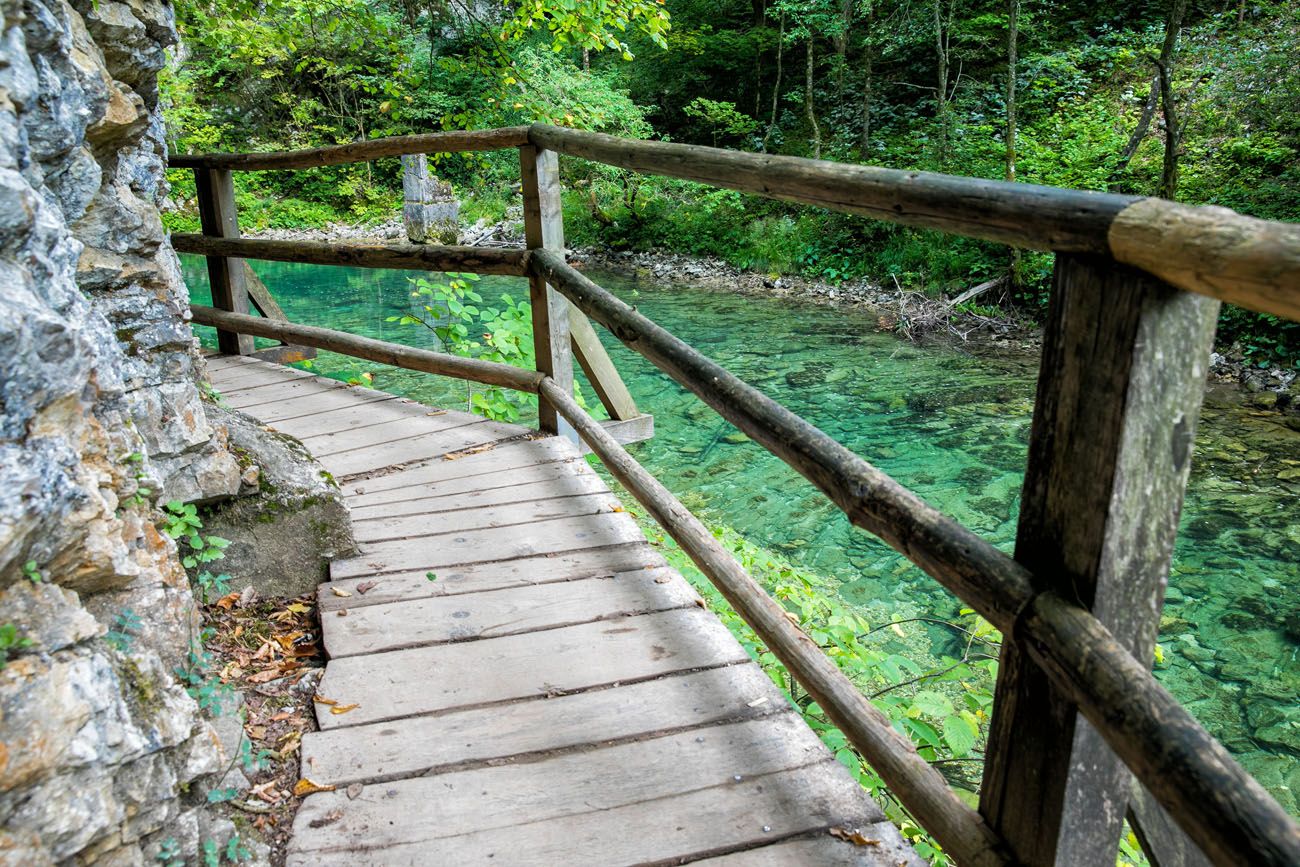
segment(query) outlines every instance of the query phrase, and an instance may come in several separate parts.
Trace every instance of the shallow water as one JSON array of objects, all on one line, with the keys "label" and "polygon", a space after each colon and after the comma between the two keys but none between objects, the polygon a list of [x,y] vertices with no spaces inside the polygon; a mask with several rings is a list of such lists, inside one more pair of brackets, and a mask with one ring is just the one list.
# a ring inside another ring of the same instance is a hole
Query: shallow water
[{"label": "shallow water", "polygon": [[[1035,380],[1034,359],[985,352],[977,356],[949,346],[916,346],[875,330],[875,319],[865,312],[680,286],[660,287],[617,275],[594,275],[648,316],[801,415],[1005,551],[1013,547]],[[1300,812],[1300,574],[1300,434],[1282,426],[1275,415],[1249,412],[1223,393],[1207,397],[1160,638],[1166,657],[1156,674],[1294,815]],[[748,539],[839,581],[842,595],[874,616],[956,613],[954,598],[892,551],[851,526],[814,488],[650,365],[602,333],[639,406],[655,415],[656,438],[631,448],[638,458],[708,522],[732,526]],[[405,273],[262,262],[255,267],[292,320],[420,346],[435,345],[426,330],[382,321],[405,307],[410,290]],[[343,378],[372,370],[376,388],[447,406],[464,400],[464,385],[322,353],[314,369]],[[196,302],[207,303],[206,269],[196,256],[182,259]],[[503,291],[526,297],[523,280],[487,277],[478,286],[489,303]],[[935,653],[945,638],[934,635]]]}]

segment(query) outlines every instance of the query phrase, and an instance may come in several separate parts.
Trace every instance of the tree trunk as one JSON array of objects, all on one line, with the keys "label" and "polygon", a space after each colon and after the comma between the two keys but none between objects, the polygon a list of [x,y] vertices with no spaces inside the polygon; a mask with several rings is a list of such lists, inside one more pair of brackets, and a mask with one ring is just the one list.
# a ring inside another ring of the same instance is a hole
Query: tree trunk
[{"label": "tree trunk", "polygon": [[[870,42],[870,35],[864,46],[863,67],[863,76],[860,157],[865,160],[870,147],[871,121],[871,113],[873,93],[873,77],[874,45]],[[868,22],[869,29],[874,20],[874,9],[869,13]]]},{"label": "tree trunk", "polygon": [[941,169],[946,164],[948,147],[948,59],[947,42],[942,11],[943,0],[933,0],[933,8],[937,61],[936,116],[938,135],[937,162]]},{"label": "tree trunk", "polygon": [[781,14],[779,21],[779,31],[776,60],[776,72],[772,95],[771,117],[761,144],[761,151],[766,153],[769,141],[777,123],[783,68],[783,56],[785,15]]},{"label": "tree trunk", "polygon": [[1136,126],[1112,174],[1117,175],[1125,170],[1147,134],[1160,98],[1160,78],[1158,72],[1152,79],[1148,98],[1144,106]]},{"label": "tree trunk", "polygon": [[815,49],[813,40],[810,36],[807,45],[806,58],[805,101],[807,118],[812,132],[813,158],[820,159],[822,142],[820,127],[816,118],[813,83],[814,79]]},{"label": "tree trunk", "polygon": [[[1008,182],[1016,182],[1017,138],[1017,72],[1018,50],[1018,19],[1020,8],[1020,0],[1008,0],[1008,65],[1006,91],[1005,178]],[[1010,251],[1010,278],[1013,289],[1020,286],[1021,251],[1013,246]]]},{"label": "tree trunk", "polygon": [[1176,198],[1179,179],[1178,162],[1182,132],[1172,85],[1173,63],[1179,33],[1189,0],[1173,0],[1160,57],[1153,61],[1157,67],[1161,98],[1161,105],[1165,123],[1165,147],[1161,181],[1157,195],[1172,200]]},{"label": "tree trunk", "polygon": [[585,47],[582,50],[582,68],[584,72],[590,72],[590,53],[589,48]]}]

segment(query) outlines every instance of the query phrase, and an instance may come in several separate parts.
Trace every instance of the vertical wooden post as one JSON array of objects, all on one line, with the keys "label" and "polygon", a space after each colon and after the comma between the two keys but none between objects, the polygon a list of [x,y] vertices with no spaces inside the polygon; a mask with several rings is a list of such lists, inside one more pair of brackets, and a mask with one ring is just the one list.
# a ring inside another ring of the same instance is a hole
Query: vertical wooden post
[{"label": "vertical wooden post", "polygon": [[[564,241],[557,153],[525,144],[520,149],[525,239],[527,249],[546,249],[564,252]],[[540,278],[530,276],[530,294],[537,370],[549,376],[567,393],[573,393],[573,373],[568,301]],[[577,442],[577,434],[545,398],[539,396],[539,428],[545,432],[562,434]]]},{"label": "vertical wooden post", "polygon": [[[239,231],[232,176],[229,170],[195,168],[196,185],[201,226],[203,234],[216,237],[239,238]],[[239,259],[208,255],[207,259],[213,305],[217,309],[244,314],[250,313],[244,261]],[[218,330],[218,348],[221,353],[229,355],[246,355],[253,352],[254,344],[252,336]]]},{"label": "vertical wooden post", "polygon": [[[1102,257],[1058,254],[1043,350],[1015,555],[1044,585],[1091,608],[1135,657],[1150,664],[1209,360],[1219,302],[1176,290],[1155,278]],[[1129,796],[1130,774],[1099,736],[1012,639],[1002,652],[980,807],[989,824],[1007,840],[1019,860],[1028,865],[1113,864]]]}]

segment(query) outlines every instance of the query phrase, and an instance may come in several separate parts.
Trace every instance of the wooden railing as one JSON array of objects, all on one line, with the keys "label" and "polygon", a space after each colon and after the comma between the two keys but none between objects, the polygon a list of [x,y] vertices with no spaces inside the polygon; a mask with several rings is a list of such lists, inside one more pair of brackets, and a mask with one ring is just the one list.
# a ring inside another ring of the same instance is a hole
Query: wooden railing
[{"label": "wooden railing", "polygon": [[[1300,226],[1256,220],[1230,211],[1138,198],[640,141],[538,125],[509,129],[407,136],[297,152],[172,157],[171,166],[196,169],[205,236],[174,235],[175,249],[208,256],[215,308],[194,306],[194,321],[217,327],[221,351],[246,354],[255,335],[538,394],[542,429],[580,437],[691,557],[842,730],[900,800],[960,864],[1112,864],[1127,806],[1155,858],[1198,849],[1215,864],[1300,865],[1300,828],[1152,676],[1150,665],[1220,299],[1300,320]],[[565,263],[556,154],[1057,253],[1015,554],[1008,556],[936,510],[862,458],[658,326]],[[602,325],[816,485],[859,527],[880,537],[998,627],[1005,635],[979,809],[971,809],[673,495],[621,448],[618,433],[596,422],[572,400],[571,346],[615,420],[640,417],[586,317]],[[525,250],[240,240],[228,172],[309,167],[406,154],[509,148],[521,152],[526,240]],[[529,278],[538,364],[536,373],[248,315],[233,257],[378,267],[516,274]]]}]

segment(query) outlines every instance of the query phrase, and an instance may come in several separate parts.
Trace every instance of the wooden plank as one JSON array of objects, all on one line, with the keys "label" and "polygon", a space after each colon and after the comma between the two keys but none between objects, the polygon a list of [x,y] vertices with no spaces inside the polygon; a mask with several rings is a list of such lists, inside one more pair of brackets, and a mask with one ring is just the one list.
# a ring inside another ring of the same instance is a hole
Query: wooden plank
[{"label": "wooden plank", "polygon": [[307,734],[302,739],[302,762],[316,782],[336,786],[420,776],[500,759],[522,757],[643,737],[651,734],[759,717],[788,710],[789,701],[757,665],[746,663],[681,674],[605,689],[428,716],[421,716]]},{"label": "wooden plank", "polygon": [[[750,720],[681,732],[580,752],[559,755],[531,763],[465,770],[368,786],[353,800],[340,791],[304,802],[294,822],[299,851],[372,850],[401,843],[427,842],[494,828],[514,828],[552,818],[605,810],[671,796],[685,790],[732,785],[746,778],[833,761],[824,745],[792,711]],[[844,805],[865,818],[881,820],[879,810],[861,795],[847,799]],[[343,816],[324,827],[312,829],[311,822],[341,808]]]},{"label": "wooden plank", "polygon": [[343,409],[353,409],[365,404],[381,403],[394,400],[392,395],[352,386],[339,384],[343,387],[324,388],[296,397],[286,397],[281,400],[258,404],[254,407],[240,408],[264,423],[277,428],[289,421]]},{"label": "wooden plank", "polygon": [[[550,867],[554,865],[604,867],[611,864],[678,864],[711,854],[750,848],[770,840],[843,826],[862,828],[874,837],[892,841],[898,832],[885,820],[838,763],[830,761],[743,779],[692,791],[686,786],[641,800],[504,827],[499,826],[465,834],[391,844],[366,852],[366,856],[386,865],[505,863],[519,867]],[[354,853],[338,849],[292,854],[286,864],[356,864]],[[649,777],[644,788],[649,792],[661,792],[657,778]],[[596,798],[592,803],[605,804],[611,799]],[[896,866],[884,860],[876,865]],[[632,832],[644,828],[650,833]]]},{"label": "wooden plank", "polygon": [[[564,242],[561,193],[557,153],[525,145],[520,148],[525,243],[527,250],[548,249],[563,258]],[[530,273],[529,280],[536,370],[553,379],[567,394],[573,390],[573,363],[567,301],[538,274]],[[577,439],[546,401],[539,399],[539,429],[547,433],[562,434],[573,441]]]},{"label": "wooden plank", "polygon": [[[238,238],[240,235],[232,176],[228,169],[196,168],[195,172],[198,207],[202,231],[206,235],[222,238]],[[224,311],[247,315],[249,311],[249,302],[243,264],[238,259],[217,255],[207,256],[207,261],[213,306]],[[230,355],[247,355],[253,351],[254,344],[252,336],[228,329],[217,329],[218,347],[221,352]]]},{"label": "wooden plank", "polygon": [[302,325],[225,312],[214,308],[191,304],[190,310],[195,323],[327,350],[392,366],[506,387],[531,393],[535,392],[540,374],[504,364],[425,350],[314,326]]},{"label": "wooden plank", "polygon": [[306,395],[314,395],[349,387],[345,383],[320,377],[310,376],[285,378],[282,382],[263,384],[259,387],[242,391],[234,391],[224,396],[226,403],[232,407],[256,415],[255,407],[278,404],[284,401]]},{"label": "wooden plank", "polygon": [[[654,417],[650,415],[641,415],[634,418],[623,420],[606,420],[599,422],[613,438],[621,444],[630,444],[651,439],[654,435]],[[584,454],[590,453],[584,442],[579,450]]]},{"label": "wooden plank", "polygon": [[865,838],[877,841],[867,845],[857,845],[834,836],[828,832],[821,832],[812,837],[795,839],[694,862],[704,867],[788,867],[792,865],[816,865],[820,867],[876,867],[881,864],[890,867],[926,867],[929,863],[922,859],[894,833],[875,834],[879,827],[867,826],[859,829]]},{"label": "wooden plank", "polygon": [[909,811],[930,831],[954,860],[968,865],[1003,865],[1009,860],[1002,844],[976,811],[960,800],[937,770],[917,753],[916,748],[802,629],[791,621],[786,609],[746,572],[710,531],[569,396],[545,381],[542,389],[618,479],[675,540],[780,661],[817,702]]},{"label": "wooden plank", "polygon": [[[381,603],[554,583],[665,565],[662,556],[644,541],[556,554],[485,563],[439,568],[433,581],[429,580],[424,569],[409,570],[376,576],[363,574],[352,578],[334,577],[333,584],[351,593],[351,597],[338,597],[331,593],[320,595],[321,611],[330,612]],[[363,594],[358,591],[357,586],[363,583],[373,585]]]},{"label": "wooden plank", "polygon": [[310,373],[292,368],[268,364],[264,367],[244,366],[240,368],[227,368],[213,371],[209,365],[209,381],[224,395],[272,385],[285,384],[312,377]]},{"label": "wooden plank", "polygon": [[333,561],[330,574],[336,579],[405,571],[426,570],[594,548],[645,540],[634,521],[622,512],[556,519],[521,527],[468,530],[454,536],[440,536],[424,542],[413,540],[373,543],[364,547],[365,553],[357,557]]},{"label": "wooden plank", "polygon": [[741,662],[749,658],[712,613],[697,607],[491,639],[408,649],[330,661],[320,686],[320,694],[346,704],[358,703],[359,708],[338,716],[321,709],[317,716],[322,730],[457,708],[530,698],[655,677],[674,672]]},{"label": "wooden plank", "polygon": [[[1040,589],[1052,589],[1091,608],[1135,657],[1149,667],[1185,488],[1218,307],[1218,302],[1180,292],[1140,272],[1098,257],[1058,256],[1046,330],[1015,558],[1035,573]],[[980,809],[1025,864],[1099,864],[1115,857],[1130,786],[1130,772],[1016,641],[1004,643]]]},{"label": "wooden plank", "polygon": [[570,332],[573,353],[612,420],[628,420],[637,418],[641,415],[632,396],[586,315],[570,304],[568,312]]},{"label": "wooden plank", "polygon": [[497,441],[523,435],[504,432],[503,426],[483,420],[479,422],[368,447],[361,447],[335,453],[317,456],[318,461],[338,478],[348,478],[390,467],[422,462],[466,449],[483,446],[490,446]]},{"label": "wooden plank", "polygon": [[501,505],[458,509],[453,511],[384,517],[354,522],[355,539],[365,547],[372,543],[415,537],[423,538],[478,529],[515,526],[563,518],[623,512],[624,508],[613,494],[606,491],[566,497],[551,497]]},{"label": "wooden plank", "polygon": [[[701,604],[700,598],[681,576],[666,568],[619,573],[611,577],[592,578],[556,584],[373,605],[350,609],[345,617],[326,618],[322,623],[325,647],[332,659],[428,645],[490,638],[644,614]],[[320,587],[318,594],[337,598],[333,584]]]},{"label": "wooden plank", "polygon": [[377,423],[412,417],[428,417],[434,410],[429,407],[404,398],[395,397],[389,400],[357,403],[343,406],[333,410],[304,417],[277,420],[272,426],[277,430],[295,437],[306,444],[313,436],[322,436],[363,427]]},{"label": "wooden plank", "polygon": [[[264,260],[348,267],[453,272],[521,276],[524,272],[525,254],[522,250],[428,244],[293,240],[289,241],[254,238],[213,238],[197,234],[178,233],[171,236],[174,248],[179,252],[207,255],[232,256]],[[285,320],[283,315],[266,318]]]},{"label": "wooden plank", "polygon": [[341,430],[305,435],[299,438],[318,457],[364,447],[399,441],[421,435],[478,424],[484,421],[483,417],[470,414],[431,410],[415,404],[399,408],[390,418],[372,418],[370,424],[355,424]]},{"label": "wooden plank", "polygon": [[[490,474],[518,472],[522,481],[524,473],[533,467],[552,462],[564,462],[571,466],[586,466],[586,461],[580,461],[577,447],[567,439],[559,437],[548,437],[543,439],[504,443],[489,451],[466,456],[453,462],[441,461],[375,479],[343,485],[341,490],[350,503],[361,505],[385,501],[376,498],[386,492],[418,486],[438,486],[438,490],[457,490],[446,486],[456,482]],[[478,483],[465,481],[472,486]]]},{"label": "wooden plank", "polygon": [[[558,463],[543,465],[560,469],[538,481],[513,484],[510,476],[493,474],[473,478],[502,483],[467,491],[443,491],[441,487],[425,487],[384,492],[398,497],[416,491],[421,492],[409,499],[395,499],[366,506],[349,505],[354,524],[378,518],[435,513],[527,502],[540,499],[602,493],[609,494],[609,490],[601,478],[592,472],[576,470],[569,465]],[[469,485],[462,484],[457,486],[463,488]],[[467,480],[452,480],[459,483]]]},{"label": "wooden plank", "polygon": [[467,131],[459,130],[364,140],[347,144],[291,151],[240,154],[222,153],[192,155],[170,154],[168,165],[173,168],[195,168],[202,167],[247,170],[276,170],[306,168],[366,161],[409,154],[424,154],[506,149],[516,147],[527,141],[527,127],[515,127],[485,130]]}]

